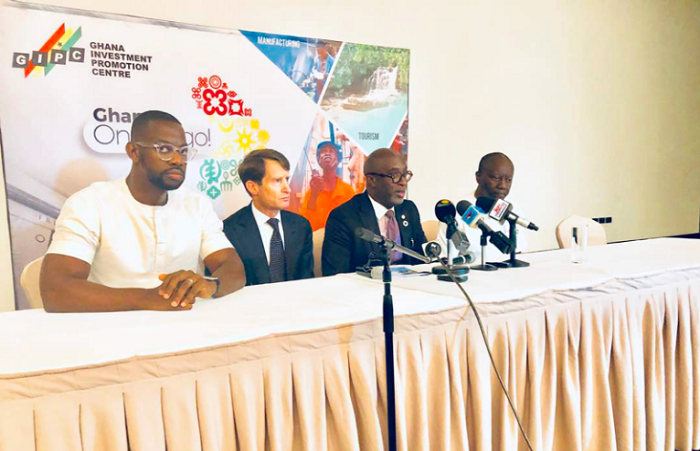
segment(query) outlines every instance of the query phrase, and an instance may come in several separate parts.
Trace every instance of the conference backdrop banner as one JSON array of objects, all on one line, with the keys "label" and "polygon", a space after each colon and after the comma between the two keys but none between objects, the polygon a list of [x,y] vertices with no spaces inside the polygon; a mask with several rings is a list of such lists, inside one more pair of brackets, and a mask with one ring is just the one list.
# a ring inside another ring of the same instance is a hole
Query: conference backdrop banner
[{"label": "conference backdrop banner", "polygon": [[[409,50],[274,34],[207,28],[135,18],[83,13],[11,3],[0,8],[0,84],[0,123],[10,222],[15,289],[19,309],[29,306],[18,283],[24,266],[46,252],[55,221],[66,198],[92,183],[127,176],[131,163],[123,148],[129,140],[132,120],[142,111],[157,109],[172,113],[183,123],[189,144],[199,149],[196,158],[188,164],[185,186],[210,198],[222,220],[250,201],[238,177],[237,168],[245,155],[255,149],[272,148],[284,153],[291,163],[292,209],[310,217],[316,230],[323,226],[327,212],[310,209],[311,181],[333,170],[346,195],[364,190],[362,165],[368,153],[385,146],[407,155]],[[315,154],[330,141],[340,159],[337,168],[322,168]],[[315,208],[330,208],[320,202]]]}]

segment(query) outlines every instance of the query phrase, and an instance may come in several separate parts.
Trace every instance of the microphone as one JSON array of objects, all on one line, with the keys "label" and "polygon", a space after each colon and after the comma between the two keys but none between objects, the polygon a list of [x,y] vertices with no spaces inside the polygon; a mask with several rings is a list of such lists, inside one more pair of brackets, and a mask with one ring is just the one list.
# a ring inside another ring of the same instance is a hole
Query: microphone
[{"label": "microphone", "polygon": [[481,229],[483,233],[490,235],[495,232],[485,223],[484,218],[485,213],[479,208],[473,205],[469,201],[463,200],[458,202],[457,206],[457,210],[463,220],[469,227]]},{"label": "microphone", "polygon": [[488,213],[490,217],[496,220],[501,224],[503,224],[505,220],[514,221],[522,227],[535,231],[540,229],[532,222],[519,216],[513,212],[513,205],[510,203],[502,199],[494,199],[487,197],[479,197],[476,203],[477,207]]},{"label": "microphone", "polygon": [[[439,242],[435,241],[430,241],[422,245],[425,255],[437,260],[442,251],[442,247]],[[465,254],[457,257],[453,260],[453,264],[459,265],[462,264],[470,264],[475,262],[477,258],[476,254],[471,251],[467,251]]]},{"label": "microphone", "polygon": [[444,223],[448,224],[452,221],[454,221],[456,210],[454,204],[450,201],[446,199],[441,199],[443,200],[438,201],[435,207],[435,214],[438,220]]},{"label": "microphone", "polygon": [[439,259],[439,256],[442,250],[441,245],[436,241],[431,241],[423,244],[423,250],[426,255],[435,259]]},{"label": "microphone", "polygon": [[470,264],[476,262],[477,258],[477,254],[471,251],[468,251],[461,255],[455,259],[454,263],[456,264],[460,263],[460,258],[462,259],[461,263],[462,263],[465,264]]},{"label": "microphone", "polygon": [[[367,229],[363,228],[356,228],[355,233],[357,237],[365,241],[371,242],[376,244],[385,245],[385,243],[390,243],[394,245],[396,244],[394,241],[388,240],[382,236],[378,235]],[[389,250],[393,249],[393,245]]]},{"label": "microphone", "polygon": [[467,236],[459,230],[458,225],[455,219],[456,211],[454,204],[446,199],[438,201],[435,207],[435,215],[440,222],[447,224],[446,237],[452,241],[460,256],[467,254],[470,243]]},{"label": "microphone", "polygon": [[360,227],[355,229],[355,233],[357,237],[363,240],[380,245],[387,251],[396,250],[404,254],[412,257],[425,263],[429,263],[431,259],[423,255],[408,248],[402,246],[391,240],[390,240],[367,229]]},{"label": "microphone", "polygon": [[485,218],[484,213],[481,209],[473,205],[469,201],[463,200],[457,204],[457,210],[466,224],[473,228],[478,228],[488,237],[490,242],[500,250],[503,254],[510,254],[514,246],[513,242],[500,231],[495,231],[486,224],[484,218]]}]

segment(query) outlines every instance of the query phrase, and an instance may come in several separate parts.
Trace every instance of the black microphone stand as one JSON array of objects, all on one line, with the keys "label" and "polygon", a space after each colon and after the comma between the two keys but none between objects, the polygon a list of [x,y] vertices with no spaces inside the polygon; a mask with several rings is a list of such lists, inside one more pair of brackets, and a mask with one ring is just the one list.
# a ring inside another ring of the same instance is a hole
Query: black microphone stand
[{"label": "black microphone stand", "polygon": [[482,234],[480,239],[481,253],[481,264],[477,265],[471,267],[472,270],[485,271],[494,271],[498,269],[495,265],[489,264],[485,262],[485,249],[487,244],[487,240],[489,236],[489,232],[482,229]]},{"label": "black microphone stand", "polygon": [[530,266],[530,263],[520,260],[516,259],[517,238],[516,225],[516,220],[510,218],[506,218],[509,223],[509,238],[512,242],[513,246],[511,251],[509,260],[502,262],[493,263],[493,265],[499,268],[511,268],[526,267]]},{"label": "black microphone stand", "polygon": [[387,419],[389,451],[397,451],[396,421],[394,350],[393,346],[394,316],[393,301],[391,291],[391,283],[392,279],[390,265],[391,251],[396,250],[426,263],[431,260],[427,257],[372,232],[362,228],[357,228],[354,233],[361,239],[377,244],[380,250],[374,254],[383,261],[383,281],[384,285],[383,308],[383,326],[385,337],[385,355],[387,398]]},{"label": "black microphone stand", "polygon": [[395,378],[394,355],[393,339],[394,327],[394,317],[393,300],[391,292],[391,285],[392,279],[390,265],[390,251],[384,246],[380,246],[379,256],[383,263],[382,281],[384,285],[383,306],[383,327],[385,342],[385,359],[386,375],[387,397],[387,420],[389,451],[397,451],[396,415],[395,410]]}]

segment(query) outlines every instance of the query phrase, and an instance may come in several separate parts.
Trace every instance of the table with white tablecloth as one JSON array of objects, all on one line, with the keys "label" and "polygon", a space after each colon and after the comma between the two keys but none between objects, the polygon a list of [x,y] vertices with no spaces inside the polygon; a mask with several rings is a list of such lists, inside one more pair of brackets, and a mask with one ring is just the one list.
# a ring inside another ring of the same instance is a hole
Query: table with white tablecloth
[{"label": "table with white tablecloth", "polygon": [[[0,314],[0,450],[137,450],[386,450],[386,396],[381,281],[349,274],[332,277],[252,287],[216,300],[199,300],[192,311],[83,314],[50,314],[36,310]],[[576,265],[565,250],[522,255],[532,266],[489,273],[471,272],[464,286],[481,311],[494,357],[536,450],[700,449],[700,240],[656,239],[589,248],[587,262]],[[427,277],[394,276],[393,293],[396,317],[395,352],[398,444],[400,450],[503,450],[526,449],[494,373],[472,312],[456,286]]]}]

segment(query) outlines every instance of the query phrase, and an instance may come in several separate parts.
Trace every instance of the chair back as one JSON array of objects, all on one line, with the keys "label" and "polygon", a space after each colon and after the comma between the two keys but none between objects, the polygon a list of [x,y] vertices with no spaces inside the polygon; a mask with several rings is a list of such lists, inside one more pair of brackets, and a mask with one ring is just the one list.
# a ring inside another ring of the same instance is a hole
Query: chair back
[{"label": "chair back", "polygon": [[588,225],[588,246],[595,246],[607,244],[606,232],[603,226],[597,222],[585,217],[574,215],[572,215],[559,223],[556,228],[556,237],[560,248],[562,249],[571,247],[572,235],[572,230],[574,226]]},{"label": "chair back", "polygon": [[40,292],[39,283],[41,269],[43,257],[40,257],[27,265],[22,272],[20,279],[20,284],[27,298],[32,309],[43,308],[43,303]]},{"label": "chair back", "polygon": [[428,241],[433,241],[437,239],[441,223],[437,220],[427,220],[421,223],[422,228]]},{"label": "chair back", "polygon": [[322,277],[322,268],[321,264],[322,250],[322,246],[324,238],[325,232],[325,228],[321,228],[313,232],[313,247],[314,269],[314,273],[315,277]]}]

